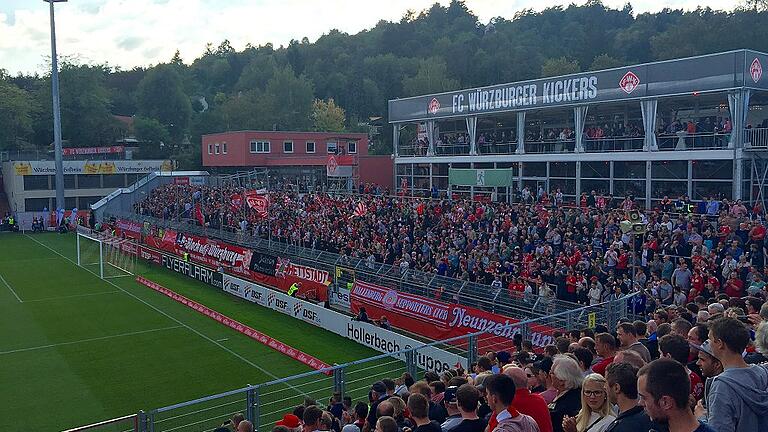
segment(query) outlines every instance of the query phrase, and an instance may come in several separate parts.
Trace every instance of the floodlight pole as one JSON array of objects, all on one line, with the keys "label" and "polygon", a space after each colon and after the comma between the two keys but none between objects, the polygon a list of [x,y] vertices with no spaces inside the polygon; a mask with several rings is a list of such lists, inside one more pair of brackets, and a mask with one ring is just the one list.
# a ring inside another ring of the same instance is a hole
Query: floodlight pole
[{"label": "floodlight pole", "polygon": [[58,66],[56,46],[54,4],[60,2],[65,2],[68,0],[43,0],[49,4],[50,14],[50,23],[52,67],[51,77],[52,81],[53,116],[54,124],[55,183],[56,191],[56,209],[65,209],[62,144],[60,103]]}]

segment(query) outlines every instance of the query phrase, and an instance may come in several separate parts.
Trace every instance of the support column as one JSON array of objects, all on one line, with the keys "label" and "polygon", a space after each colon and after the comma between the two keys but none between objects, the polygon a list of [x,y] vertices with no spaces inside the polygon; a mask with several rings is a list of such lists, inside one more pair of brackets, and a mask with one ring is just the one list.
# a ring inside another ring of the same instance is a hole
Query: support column
[{"label": "support column", "polygon": [[399,157],[399,149],[400,129],[400,125],[398,124],[393,124],[393,153],[395,157]]},{"label": "support column", "polygon": [[743,89],[729,92],[728,97],[729,109],[731,116],[732,130],[728,148],[743,148],[744,134],[744,130],[746,126],[750,95],[750,90],[746,89]]},{"label": "support column", "polygon": [[658,146],[655,133],[658,101],[655,98],[650,100],[644,100],[640,102],[643,121],[644,133],[644,142],[643,151],[658,151]]},{"label": "support column", "polygon": [[646,161],[646,174],[645,193],[646,197],[645,199],[646,205],[646,209],[651,209],[651,192],[652,190],[651,183],[652,161]]},{"label": "support column", "polygon": [[470,146],[469,155],[478,155],[476,144],[476,134],[477,116],[470,116],[466,118],[466,126],[470,141]]},{"label": "support column", "polygon": [[578,153],[584,152],[583,143],[583,137],[584,125],[588,109],[588,106],[578,106],[574,108],[574,122],[575,126],[574,130],[575,136],[575,152]]},{"label": "support column", "polygon": [[524,140],[525,142],[525,111],[518,111],[517,114],[517,148],[515,153],[520,154],[525,154]]},{"label": "support column", "polygon": [[434,119],[426,122],[428,143],[427,156],[434,156],[435,146],[435,124]]},{"label": "support column", "polygon": [[735,154],[734,160],[733,179],[733,199],[737,200],[742,198],[743,188],[743,178],[744,174],[743,170],[744,164],[744,153],[743,149],[738,148],[734,150]]},{"label": "support column", "polygon": [[575,175],[576,177],[575,194],[577,202],[580,198],[581,190],[581,161],[576,161],[576,167],[575,165],[576,170]]}]

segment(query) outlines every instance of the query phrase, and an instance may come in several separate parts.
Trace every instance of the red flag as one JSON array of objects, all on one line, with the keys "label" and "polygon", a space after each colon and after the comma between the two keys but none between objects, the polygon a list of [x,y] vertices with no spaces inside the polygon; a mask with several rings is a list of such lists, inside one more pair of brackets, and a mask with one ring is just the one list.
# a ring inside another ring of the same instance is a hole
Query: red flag
[{"label": "red flag", "polygon": [[231,204],[232,211],[237,212],[241,208],[242,202],[242,196],[236,193],[231,195],[230,202],[230,206]]},{"label": "red flag", "polygon": [[364,216],[367,212],[367,208],[363,202],[359,202],[355,208],[353,216],[360,217]]},{"label": "red flag", "polygon": [[204,225],[204,218],[201,207],[200,203],[196,203],[195,206],[195,218],[198,223],[202,226]]},{"label": "red flag", "polygon": [[254,209],[260,217],[264,218],[268,216],[269,199],[268,195],[264,194],[259,194],[258,191],[246,191],[245,194],[245,200],[248,205],[248,207]]}]

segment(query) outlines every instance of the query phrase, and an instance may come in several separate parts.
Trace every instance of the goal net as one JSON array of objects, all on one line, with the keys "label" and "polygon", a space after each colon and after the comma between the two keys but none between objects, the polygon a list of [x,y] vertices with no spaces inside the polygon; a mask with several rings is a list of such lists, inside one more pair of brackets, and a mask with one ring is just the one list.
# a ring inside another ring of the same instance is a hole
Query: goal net
[{"label": "goal net", "polygon": [[89,234],[77,232],[77,261],[78,265],[90,271],[103,279],[131,276],[135,274],[137,245],[133,239],[123,239],[106,235],[100,235],[95,233]]}]

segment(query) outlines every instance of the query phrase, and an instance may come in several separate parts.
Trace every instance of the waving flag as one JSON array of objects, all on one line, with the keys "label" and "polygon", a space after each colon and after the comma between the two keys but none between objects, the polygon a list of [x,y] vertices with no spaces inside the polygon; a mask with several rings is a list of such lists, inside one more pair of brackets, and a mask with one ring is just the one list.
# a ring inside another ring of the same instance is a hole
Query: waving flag
[{"label": "waving flag", "polygon": [[205,224],[204,217],[202,211],[202,209],[200,203],[196,203],[195,206],[194,210],[195,220],[202,226],[206,225]]},{"label": "waving flag", "polygon": [[356,207],[354,211],[353,216],[360,217],[364,216],[367,212],[367,208],[365,204],[363,202],[359,202]]},{"label": "waving flag", "polygon": [[269,199],[268,195],[264,194],[260,194],[259,191],[246,191],[244,194],[245,200],[249,208],[254,209],[260,217],[264,218],[268,216]]}]

